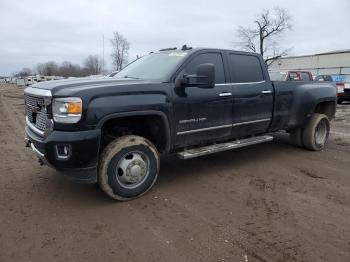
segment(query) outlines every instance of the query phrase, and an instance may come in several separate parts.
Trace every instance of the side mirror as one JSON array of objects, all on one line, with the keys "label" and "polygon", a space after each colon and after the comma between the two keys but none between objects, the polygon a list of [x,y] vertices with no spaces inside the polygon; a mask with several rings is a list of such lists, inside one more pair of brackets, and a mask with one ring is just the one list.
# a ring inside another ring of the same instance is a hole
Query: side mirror
[{"label": "side mirror", "polygon": [[204,63],[206,64],[202,64],[198,65],[197,69],[196,74],[190,75],[183,75],[183,77],[180,77],[175,80],[175,86],[177,87],[196,86],[200,88],[213,88],[215,85],[215,67],[214,65],[209,63]]},{"label": "side mirror", "polygon": [[214,65],[209,63],[204,63],[206,64],[200,64],[197,68],[197,74],[196,72],[197,78],[197,83],[198,87],[203,88],[213,88],[215,85],[215,67]]}]

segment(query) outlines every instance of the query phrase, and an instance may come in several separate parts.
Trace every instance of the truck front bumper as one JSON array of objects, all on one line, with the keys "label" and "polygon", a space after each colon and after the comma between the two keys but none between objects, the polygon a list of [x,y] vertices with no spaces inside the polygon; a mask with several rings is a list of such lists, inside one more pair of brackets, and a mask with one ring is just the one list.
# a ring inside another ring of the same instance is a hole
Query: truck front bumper
[{"label": "truck front bumper", "polygon": [[40,163],[47,165],[55,169],[75,182],[82,183],[97,183],[97,172],[100,137],[100,130],[92,130],[76,132],[52,131],[47,137],[43,138],[34,133],[27,125],[25,129],[26,137],[26,145],[31,148],[38,158]]}]

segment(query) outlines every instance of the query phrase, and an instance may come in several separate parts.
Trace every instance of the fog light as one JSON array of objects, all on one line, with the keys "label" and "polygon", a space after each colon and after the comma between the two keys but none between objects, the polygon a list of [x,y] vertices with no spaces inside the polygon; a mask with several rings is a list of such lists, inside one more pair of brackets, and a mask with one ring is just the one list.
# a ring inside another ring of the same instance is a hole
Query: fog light
[{"label": "fog light", "polygon": [[57,159],[62,160],[67,160],[71,155],[71,145],[67,144],[63,145],[59,144],[61,145],[56,145],[56,151]]}]

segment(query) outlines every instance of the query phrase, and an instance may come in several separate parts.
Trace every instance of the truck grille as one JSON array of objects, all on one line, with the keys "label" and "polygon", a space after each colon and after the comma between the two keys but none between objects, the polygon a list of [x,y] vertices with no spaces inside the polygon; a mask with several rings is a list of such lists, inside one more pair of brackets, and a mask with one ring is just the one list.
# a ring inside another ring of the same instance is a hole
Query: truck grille
[{"label": "truck grille", "polygon": [[46,106],[45,108],[44,98],[32,96],[27,94],[24,95],[25,101],[25,112],[28,119],[30,123],[31,123],[38,129],[42,131],[46,131],[46,125],[48,117]]}]

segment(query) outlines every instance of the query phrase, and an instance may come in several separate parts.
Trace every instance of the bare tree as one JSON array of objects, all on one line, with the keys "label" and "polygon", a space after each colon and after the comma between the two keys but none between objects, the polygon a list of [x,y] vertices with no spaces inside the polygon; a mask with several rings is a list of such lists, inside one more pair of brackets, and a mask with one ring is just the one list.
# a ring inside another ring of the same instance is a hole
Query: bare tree
[{"label": "bare tree", "polygon": [[76,77],[81,76],[81,70],[80,65],[74,64],[68,61],[66,61],[62,63],[59,68],[59,75],[65,77]]},{"label": "bare tree", "polygon": [[85,59],[84,64],[85,68],[86,68],[90,75],[97,75],[101,73],[102,71],[102,60],[96,55],[90,55]]},{"label": "bare tree", "polygon": [[15,77],[24,77],[32,75],[32,70],[29,68],[23,68],[22,70],[14,74]]},{"label": "bare tree", "polygon": [[111,42],[113,48],[112,55],[111,53],[112,58],[113,66],[114,64],[116,70],[121,70],[126,63],[127,63],[129,52],[130,45],[128,41],[123,35],[118,32],[114,32],[112,41]]},{"label": "bare tree", "polygon": [[101,59],[96,55],[90,55],[84,60],[83,67],[78,64],[74,64],[69,61],[63,61],[60,65],[54,61],[50,61],[42,63],[39,63],[35,66],[33,71],[28,68],[24,68],[20,71],[13,74],[15,76],[28,76],[34,74],[38,74],[46,76],[52,76],[75,77],[79,77],[84,76],[95,75],[103,73],[102,71],[103,65],[102,59]]},{"label": "bare tree", "polygon": [[49,61],[45,63],[39,63],[36,68],[36,71],[41,75],[49,76],[53,76],[58,75],[59,71],[59,68],[57,63],[53,61]]},{"label": "bare tree", "polygon": [[265,10],[260,14],[259,14],[254,22],[254,28],[240,26],[237,30],[237,34],[241,41],[237,44],[247,51],[258,52],[263,56],[265,61],[268,66],[275,60],[287,54],[290,48],[280,50],[278,45],[277,40],[284,32],[291,29],[291,17],[287,10],[279,7],[275,7],[272,11],[270,10]]},{"label": "bare tree", "polygon": [[44,70],[45,72],[44,67],[44,63],[39,63],[34,67],[34,71],[39,74],[41,75],[45,75],[44,72],[45,74]]}]

